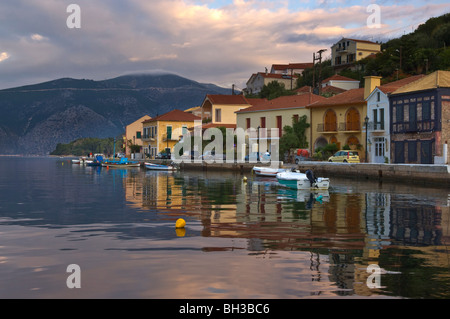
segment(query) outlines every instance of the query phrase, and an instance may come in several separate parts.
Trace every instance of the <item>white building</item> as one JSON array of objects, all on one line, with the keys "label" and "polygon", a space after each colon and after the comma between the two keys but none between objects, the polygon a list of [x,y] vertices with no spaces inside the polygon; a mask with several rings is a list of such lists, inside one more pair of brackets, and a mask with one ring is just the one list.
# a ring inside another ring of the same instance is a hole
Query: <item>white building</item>
[{"label": "white building", "polygon": [[[389,95],[396,90],[403,86],[421,78],[424,75],[416,75],[380,86],[378,85],[367,98],[367,115],[369,119],[368,140],[368,162],[377,163],[389,163],[391,162],[389,146],[390,146],[390,112]],[[382,79],[379,77],[371,77],[376,78]]]}]

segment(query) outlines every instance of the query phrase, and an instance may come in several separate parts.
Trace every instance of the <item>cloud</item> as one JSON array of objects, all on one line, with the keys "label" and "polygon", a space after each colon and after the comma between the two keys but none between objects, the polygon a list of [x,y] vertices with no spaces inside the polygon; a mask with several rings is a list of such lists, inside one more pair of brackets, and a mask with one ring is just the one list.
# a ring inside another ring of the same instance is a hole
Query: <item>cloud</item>
[{"label": "cloud", "polygon": [[0,55],[0,62],[2,62],[6,60],[10,57],[8,53],[6,52],[1,52]]},{"label": "cloud", "polygon": [[450,6],[445,3],[433,3],[415,4],[410,1],[397,0],[394,4],[382,3],[382,29],[369,29],[366,25],[368,14],[365,7],[373,1],[350,1],[334,0],[322,1],[320,6],[315,1],[297,0],[303,7],[292,7],[293,1],[221,0],[127,0],[76,0],[81,9],[82,28],[78,29],[67,29],[66,21],[68,14],[65,8],[74,1],[42,0],[38,2],[30,0],[3,0],[0,15],[0,55],[0,62],[14,56],[7,64],[2,64],[2,77],[0,81],[0,88],[32,83],[59,77],[102,79],[128,73],[154,69],[170,71],[201,82],[232,83],[243,86],[252,73],[260,71],[274,63],[307,62],[312,61],[312,52],[329,47],[341,37],[354,35],[375,40],[395,35],[394,31],[411,23],[444,13]]}]

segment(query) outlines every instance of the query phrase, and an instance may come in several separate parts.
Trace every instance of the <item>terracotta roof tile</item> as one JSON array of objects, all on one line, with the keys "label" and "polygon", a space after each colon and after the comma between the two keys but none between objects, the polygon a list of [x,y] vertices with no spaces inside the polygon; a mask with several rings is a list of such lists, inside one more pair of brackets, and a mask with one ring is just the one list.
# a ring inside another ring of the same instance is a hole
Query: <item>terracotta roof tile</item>
[{"label": "terracotta roof tile", "polygon": [[148,120],[142,122],[142,123],[146,123],[160,121],[176,121],[189,122],[197,120],[201,120],[201,118],[190,113],[187,113],[183,111],[176,109]]},{"label": "terracotta roof tile", "polygon": [[207,94],[206,97],[208,99],[214,104],[220,104],[241,105],[248,105],[250,104],[246,98],[242,95],[217,95]]},{"label": "terracotta roof tile", "polygon": [[324,83],[328,82],[332,80],[337,81],[347,81],[358,82],[360,81],[351,78],[336,74],[322,81],[322,83]]},{"label": "terracotta roof tile", "polygon": [[410,92],[419,91],[441,87],[450,87],[450,71],[443,71],[439,70],[432,73],[424,77],[403,86],[392,93],[393,94],[409,93]]},{"label": "terracotta roof tile", "polygon": [[364,99],[364,88],[354,89],[346,90],[345,92],[341,93],[329,98],[322,102],[319,102],[307,107],[324,107],[340,105],[347,105],[352,104],[367,103]]},{"label": "terracotta roof tile", "polygon": [[243,113],[261,111],[274,110],[278,109],[295,108],[304,107],[312,103],[326,101],[327,99],[321,96],[310,93],[307,93],[299,95],[284,96],[271,100],[267,101],[258,105],[255,105],[251,107],[237,111],[236,113]]}]

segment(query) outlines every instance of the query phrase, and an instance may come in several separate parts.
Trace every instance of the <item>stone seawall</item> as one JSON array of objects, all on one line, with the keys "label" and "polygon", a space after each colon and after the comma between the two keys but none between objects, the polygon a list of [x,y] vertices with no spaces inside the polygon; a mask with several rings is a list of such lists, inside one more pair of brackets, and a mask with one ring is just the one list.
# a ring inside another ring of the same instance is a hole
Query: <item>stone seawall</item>
[{"label": "stone seawall", "polygon": [[[372,180],[411,183],[418,185],[430,185],[450,188],[450,165],[431,165],[409,164],[374,164],[358,163],[356,164],[348,163],[310,162],[306,161],[296,165],[292,164],[280,165],[281,168],[290,168],[297,167],[300,171],[304,172],[309,169],[313,170],[316,176],[333,178],[334,177],[340,177],[358,179],[367,179]],[[270,166],[266,164],[246,163],[203,163],[183,163],[179,164],[181,170],[221,171],[233,171],[241,173],[250,173],[254,166]],[[162,161],[150,161],[153,162],[164,162]]]},{"label": "stone seawall", "polygon": [[301,171],[312,169],[316,176],[327,177],[331,178],[334,176],[359,179],[366,179],[384,181],[393,181],[425,185],[431,185],[445,187],[450,187],[450,165],[430,165],[408,164],[372,164],[360,163],[356,164],[340,163],[316,162],[301,162],[298,166]]}]

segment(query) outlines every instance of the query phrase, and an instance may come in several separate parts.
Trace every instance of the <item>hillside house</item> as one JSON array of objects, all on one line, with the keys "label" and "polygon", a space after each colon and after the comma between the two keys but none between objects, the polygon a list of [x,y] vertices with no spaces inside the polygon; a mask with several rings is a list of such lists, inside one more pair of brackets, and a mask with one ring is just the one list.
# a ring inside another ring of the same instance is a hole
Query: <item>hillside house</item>
[{"label": "hillside house", "polygon": [[354,39],[347,38],[343,38],[331,47],[332,52],[331,55],[331,64],[336,70],[345,68],[356,69],[355,61],[356,62],[369,56],[374,55],[381,52],[381,44],[370,41]]}]

